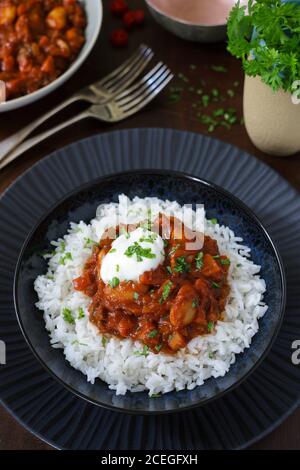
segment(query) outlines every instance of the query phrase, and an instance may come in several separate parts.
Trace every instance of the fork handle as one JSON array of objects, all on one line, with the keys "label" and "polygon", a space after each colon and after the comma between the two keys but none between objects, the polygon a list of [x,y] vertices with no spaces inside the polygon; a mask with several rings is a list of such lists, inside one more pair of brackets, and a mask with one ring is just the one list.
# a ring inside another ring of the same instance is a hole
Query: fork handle
[{"label": "fork handle", "polygon": [[20,155],[34,146],[40,142],[46,139],[52,135],[69,126],[81,120],[91,116],[91,114],[86,110],[72,118],[44,132],[27,140],[21,144],[16,148],[10,152],[7,156],[0,161],[0,169],[4,168],[8,164],[14,160]]},{"label": "fork handle", "polygon": [[75,94],[53,108],[49,111],[38,118],[20,130],[0,142],[0,162],[14,149],[22,142],[26,139],[26,137],[30,134],[39,126],[44,122],[57,113],[69,105],[83,98],[79,94]]}]

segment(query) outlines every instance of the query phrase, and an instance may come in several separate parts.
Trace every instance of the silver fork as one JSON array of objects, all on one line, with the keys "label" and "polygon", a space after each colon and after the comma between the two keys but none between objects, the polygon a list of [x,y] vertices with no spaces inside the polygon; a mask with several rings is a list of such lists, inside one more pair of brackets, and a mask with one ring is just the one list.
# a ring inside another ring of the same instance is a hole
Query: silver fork
[{"label": "silver fork", "polygon": [[142,72],[153,57],[153,53],[151,49],[145,45],[141,45],[135,53],[125,62],[111,73],[99,81],[84,88],[77,92],[49,111],[17,132],[0,142],[0,161],[11,151],[19,145],[29,135],[39,126],[51,117],[69,105],[80,100],[86,101],[92,104],[105,103],[109,101],[122,91],[132,84],[135,80]]},{"label": "silver fork", "polygon": [[166,65],[160,62],[141,79],[125,91],[118,94],[115,99],[104,104],[97,104],[91,106],[86,110],[65,122],[27,140],[10,153],[0,163],[0,169],[1,169],[20,155],[40,142],[67,127],[85,118],[95,118],[101,121],[111,123],[123,120],[139,111],[157,96],[170,81],[173,77],[173,75]]}]

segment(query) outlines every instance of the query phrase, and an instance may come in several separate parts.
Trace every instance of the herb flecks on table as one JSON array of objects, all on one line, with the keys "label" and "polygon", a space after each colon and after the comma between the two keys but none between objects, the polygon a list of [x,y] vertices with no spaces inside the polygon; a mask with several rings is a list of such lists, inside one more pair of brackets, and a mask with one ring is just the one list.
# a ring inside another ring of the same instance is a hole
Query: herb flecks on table
[{"label": "herb flecks on table", "polygon": [[177,81],[170,86],[168,100],[171,105],[175,105],[185,101],[186,94],[189,94],[189,101],[191,95],[195,98],[191,105],[195,115],[202,125],[206,126],[208,132],[212,132],[219,128],[223,128],[230,130],[232,126],[238,124],[243,125],[243,121],[238,112],[231,104],[237,93],[240,83],[236,80],[220,87],[220,75],[226,75],[229,69],[221,64],[214,64],[205,68],[210,70],[211,75],[210,84],[201,77],[201,67],[190,63],[185,73],[181,72],[177,74]]}]

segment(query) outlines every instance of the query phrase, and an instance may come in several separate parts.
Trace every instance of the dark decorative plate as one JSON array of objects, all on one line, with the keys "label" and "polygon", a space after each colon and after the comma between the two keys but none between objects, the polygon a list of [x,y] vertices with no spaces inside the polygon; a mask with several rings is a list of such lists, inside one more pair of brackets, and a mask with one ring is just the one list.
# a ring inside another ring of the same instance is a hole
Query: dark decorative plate
[{"label": "dark decorative plate", "polygon": [[[29,345],[46,370],[51,373],[64,385],[76,394],[92,403],[117,411],[122,411],[134,414],[155,414],[186,410],[209,402],[219,397],[241,383],[259,364],[265,357],[275,339],[281,325],[285,309],[285,286],[284,271],[274,246],[264,228],[251,211],[235,197],[217,186],[189,175],[169,170],[132,170],[96,179],[76,189],[52,207],[36,225],[26,240],[17,264],[14,286],[14,298],[19,324]],[[33,288],[34,280],[47,269],[45,260],[41,257],[41,253],[51,250],[51,241],[64,236],[70,223],[83,221],[88,222],[95,216],[98,205],[107,202],[117,202],[119,194],[126,194],[129,198],[155,196],[165,200],[175,200],[181,204],[200,204],[205,201],[206,216],[210,219],[214,217],[222,224],[230,227],[236,235],[242,237],[246,245],[250,247],[253,261],[261,266],[261,275],[267,284],[264,300],[268,306],[267,314],[260,320],[260,327],[252,342],[251,347],[236,357],[236,361],[225,376],[206,380],[203,385],[192,390],[173,391],[156,398],[150,398],[147,392],[118,395],[101,380],[97,380],[94,384],[88,383],[85,376],[68,364],[61,349],[52,349],[41,312],[35,307],[38,297]]]},{"label": "dark decorative plate", "polygon": [[[272,430],[300,403],[300,367],[291,364],[292,341],[300,338],[300,291],[298,286],[300,275],[300,218],[300,196],[287,183],[268,167],[234,147],[200,135],[169,130],[144,129],[108,133],[79,142],[59,151],[44,159],[20,177],[1,199],[0,213],[1,227],[0,235],[1,285],[0,310],[0,339],[5,341],[7,346],[7,365],[0,367],[0,394],[2,402],[21,423],[41,438],[58,448],[75,449],[225,449],[245,447]],[[207,179],[229,190],[251,207],[264,223],[278,247],[286,269],[288,290],[286,314],[278,337],[266,359],[252,375],[238,388],[216,401],[188,412],[159,416],[130,416],[102,409],[84,401],[66,390],[45,372],[28,348],[17,324],[12,298],[12,287],[15,264],[24,239],[38,219],[65,194],[80,185],[102,175],[137,168],[159,168],[179,170]]]}]

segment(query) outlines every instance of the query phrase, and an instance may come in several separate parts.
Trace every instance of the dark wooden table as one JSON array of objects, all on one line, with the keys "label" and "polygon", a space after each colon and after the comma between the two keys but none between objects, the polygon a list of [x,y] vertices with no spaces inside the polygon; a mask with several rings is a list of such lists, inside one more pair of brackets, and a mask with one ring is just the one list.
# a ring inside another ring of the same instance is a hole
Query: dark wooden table
[{"label": "dark wooden table", "polygon": [[[223,103],[215,103],[207,107],[236,107],[239,116],[242,116],[243,75],[240,64],[227,53],[225,43],[213,45],[204,45],[185,42],[171,35],[162,29],[147,15],[145,26],[131,33],[128,48],[116,50],[109,43],[109,32],[120,25],[120,21],[112,18],[107,11],[107,0],[104,4],[105,15],[102,30],[96,46],[84,65],[71,80],[50,96],[28,107],[5,114],[0,114],[0,140],[19,129],[73,92],[105,75],[120,63],[142,42],[152,47],[158,60],[164,60],[177,76],[171,86],[185,88],[180,93],[180,101],[171,89],[162,94],[142,112],[120,124],[110,126],[94,121],[83,121],[67,129],[29,151],[12,164],[0,172],[0,192],[4,191],[14,180],[37,161],[58,148],[90,135],[115,129],[139,127],[168,127],[188,130],[201,133],[207,133],[207,127],[201,123],[197,114],[201,108],[195,107],[201,95],[197,95],[198,88],[209,90],[216,88],[225,96],[228,89],[234,89],[236,95]],[[295,187],[300,191],[300,155],[280,159],[268,156],[257,150],[250,141],[243,125],[238,123],[229,130],[223,127],[217,128],[211,135],[236,145],[259,158],[275,169]],[[0,449],[49,449],[49,446],[34,437],[12,418],[2,407],[0,413]],[[252,448],[258,449],[300,449],[300,408],[275,431]],[[81,105],[75,105],[54,118],[50,124],[57,124],[81,109]],[[215,72],[210,66],[221,65],[227,68],[227,73]],[[130,4],[142,6],[142,2],[131,0]],[[234,81],[239,81],[239,86],[233,87]]]}]

